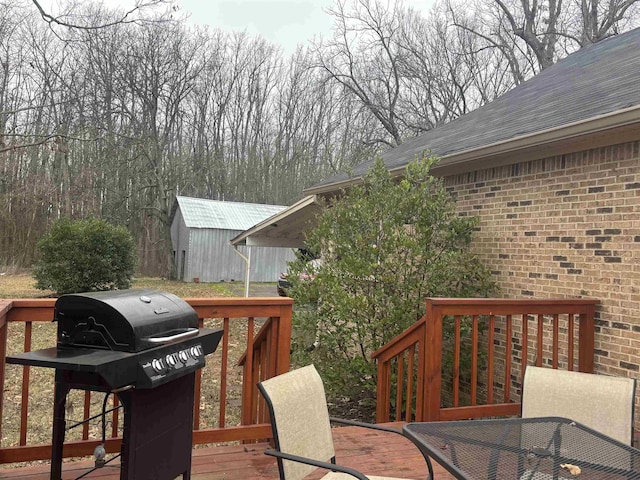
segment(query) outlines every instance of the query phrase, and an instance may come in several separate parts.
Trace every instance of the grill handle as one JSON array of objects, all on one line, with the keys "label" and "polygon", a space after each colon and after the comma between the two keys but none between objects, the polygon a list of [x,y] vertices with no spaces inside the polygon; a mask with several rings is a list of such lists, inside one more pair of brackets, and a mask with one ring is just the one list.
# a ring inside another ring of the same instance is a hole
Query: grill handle
[{"label": "grill handle", "polygon": [[197,336],[199,332],[199,329],[193,328],[178,334],[162,337],[149,337],[145,339],[148,342],[155,345],[164,345],[169,344],[190,338]]}]

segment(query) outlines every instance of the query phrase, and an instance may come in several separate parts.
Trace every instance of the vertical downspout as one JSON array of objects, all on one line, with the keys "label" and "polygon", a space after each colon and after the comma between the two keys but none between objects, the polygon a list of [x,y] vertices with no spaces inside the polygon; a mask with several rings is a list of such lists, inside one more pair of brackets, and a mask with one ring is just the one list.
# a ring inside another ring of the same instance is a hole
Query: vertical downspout
[{"label": "vertical downspout", "polygon": [[245,261],[245,292],[244,296],[245,298],[249,297],[249,285],[251,261],[251,247],[247,246],[248,251],[246,256],[241,253],[238,249],[238,245],[234,245],[234,249],[237,254]]}]

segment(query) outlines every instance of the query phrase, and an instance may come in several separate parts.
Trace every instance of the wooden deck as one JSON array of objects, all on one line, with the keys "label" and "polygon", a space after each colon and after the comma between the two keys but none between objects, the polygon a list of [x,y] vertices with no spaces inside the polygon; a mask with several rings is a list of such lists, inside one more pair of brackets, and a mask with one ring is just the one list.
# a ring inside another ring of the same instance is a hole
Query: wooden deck
[{"label": "wooden deck", "polygon": [[[424,459],[415,446],[408,440],[399,435],[354,427],[334,428],[334,439],[338,463],[361,470],[364,474],[393,476],[411,479],[424,479],[428,476]],[[279,479],[275,459],[264,454],[267,443],[258,444],[236,445],[194,449],[192,464],[192,480],[219,480]],[[22,468],[11,468],[5,465],[0,471],[0,479],[23,480],[44,480],[49,478],[49,464],[39,466]],[[63,480],[75,479],[87,472],[93,465],[89,460],[79,462],[68,462],[63,465]],[[115,462],[87,475],[85,479],[115,480],[119,479],[119,465]],[[453,479],[435,462],[434,467],[436,480],[448,480]],[[322,478],[323,471],[308,477],[312,479]]]}]

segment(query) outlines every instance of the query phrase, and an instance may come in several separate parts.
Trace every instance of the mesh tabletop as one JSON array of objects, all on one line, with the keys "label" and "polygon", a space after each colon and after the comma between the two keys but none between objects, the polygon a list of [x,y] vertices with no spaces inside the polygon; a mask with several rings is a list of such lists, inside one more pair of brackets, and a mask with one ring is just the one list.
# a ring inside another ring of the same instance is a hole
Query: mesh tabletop
[{"label": "mesh tabletop", "polygon": [[516,418],[512,419],[414,423],[404,425],[404,433],[425,452],[459,479],[476,480],[537,480],[570,479],[577,480],[640,479],[640,451],[621,443],[584,426],[563,418]]}]

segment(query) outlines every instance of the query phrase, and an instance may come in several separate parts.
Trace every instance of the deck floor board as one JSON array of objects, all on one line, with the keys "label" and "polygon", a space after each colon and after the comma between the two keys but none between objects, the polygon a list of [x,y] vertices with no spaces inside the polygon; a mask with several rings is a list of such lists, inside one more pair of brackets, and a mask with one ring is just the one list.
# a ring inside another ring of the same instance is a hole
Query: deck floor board
[{"label": "deck floor board", "polygon": [[[359,470],[366,474],[392,476],[418,480],[427,478],[427,470],[425,461],[417,449],[410,441],[399,435],[353,427],[340,427],[334,429],[334,440],[337,458],[339,463]],[[264,454],[264,450],[270,446],[266,443],[219,446],[194,449],[192,459],[192,480],[275,480],[279,478],[275,459]],[[0,479],[13,480],[45,480],[49,478],[49,464],[14,469],[4,465],[0,470]],[[75,479],[89,470],[93,465],[93,461],[80,461],[76,462],[65,462],[63,466],[63,480]],[[119,480],[119,464],[115,461],[103,468],[89,474],[83,479]],[[434,462],[434,467],[436,480],[449,480],[453,478],[442,469],[438,464]],[[320,470],[307,477],[311,480],[318,480],[325,472]]]}]

